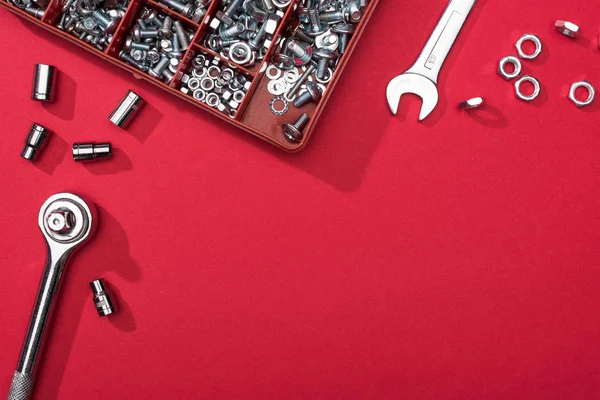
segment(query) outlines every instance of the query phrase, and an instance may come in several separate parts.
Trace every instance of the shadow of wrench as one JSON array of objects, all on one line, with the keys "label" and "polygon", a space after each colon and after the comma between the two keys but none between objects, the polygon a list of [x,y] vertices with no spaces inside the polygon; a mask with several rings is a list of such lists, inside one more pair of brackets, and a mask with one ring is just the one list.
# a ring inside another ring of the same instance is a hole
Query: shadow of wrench
[{"label": "shadow of wrench", "polygon": [[68,193],[60,193],[50,197],[42,206],[38,218],[38,223],[47,244],[47,259],[36,300],[19,360],[8,394],[8,400],[28,400],[32,395],[37,360],[42,347],[47,325],[50,318],[53,304],[58,291],[61,278],[70,255],[93,235],[97,223],[96,219],[95,208],[76,195]]},{"label": "shadow of wrench", "polygon": [[447,7],[433,33],[416,62],[409,70],[393,79],[387,87],[387,99],[392,113],[396,115],[401,96],[406,93],[412,93],[422,98],[422,107],[420,112],[419,121],[424,120],[434,109],[438,102],[437,79],[442,66],[462,28],[476,0],[452,0]]}]

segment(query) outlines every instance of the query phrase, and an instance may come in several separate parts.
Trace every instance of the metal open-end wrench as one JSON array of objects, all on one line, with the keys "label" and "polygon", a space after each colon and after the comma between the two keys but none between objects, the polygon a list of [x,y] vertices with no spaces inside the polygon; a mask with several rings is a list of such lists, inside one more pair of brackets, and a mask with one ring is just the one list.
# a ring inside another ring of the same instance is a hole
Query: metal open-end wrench
[{"label": "metal open-end wrench", "polygon": [[420,122],[427,117],[434,109],[438,101],[437,81],[440,70],[463,26],[476,0],[452,0],[443,15],[417,61],[409,70],[393,79],[387,87],[387,99],[392,113],[396,115],[401,96],[406,93],[414,93],[422,98],[422,106],[419,118]]},{"label": "metal open-end wrench", "polygon": [[32,393],[36,363],[42,345],[47,324],[51,315],[53,301],[57,295],[61,278],[70,255],[92,236],[96,223],[95,209],[78,196],[68,193],[60,193],[50,197],[41,208],[38,219],[38,223],[47,243],[47,259],[40,286],[20,357],[8,395],[8,400],[28,400]]}]

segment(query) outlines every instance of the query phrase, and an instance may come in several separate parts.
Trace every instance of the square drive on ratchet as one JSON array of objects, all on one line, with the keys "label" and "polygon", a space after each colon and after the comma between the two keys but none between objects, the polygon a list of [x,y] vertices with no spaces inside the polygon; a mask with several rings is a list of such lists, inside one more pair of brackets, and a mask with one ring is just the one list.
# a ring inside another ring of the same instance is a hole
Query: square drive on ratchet
[{"label": "square drive on ratchet", "polygon": [[387,87],[387,99],[392,113],[396,115],[401,96],[406,93],[411,93],[419,96],[423,100],[419,118],[420,121],[424,120],[434,109],[438,103],[437,79],[442,66],[457,38],[476,0],[451,0],[425,47],[416,62],[409,70],[393,79]]}]

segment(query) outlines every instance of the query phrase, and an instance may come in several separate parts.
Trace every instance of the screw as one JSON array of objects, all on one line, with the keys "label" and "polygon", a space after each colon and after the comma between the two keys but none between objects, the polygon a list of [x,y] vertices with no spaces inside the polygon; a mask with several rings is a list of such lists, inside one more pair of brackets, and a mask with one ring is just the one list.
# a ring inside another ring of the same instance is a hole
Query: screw
[{"label": "screw", "polygon": [[55,233],[62,234],[66,234],[73,230],[76,222],[74,214],[69,210],[64,208],[60,208],[53,211],[49,214],[47,218],[47,222],[49,230]]},{"label": "screw", "polygon": [[222,29],[220,35],[222,39],[231,39],[238,36],[244,32],[245,31],[245,27],[243,23],[239,22],[225,29]]},{"label": "screw", "polygon": [[232,1],[225,11],[226,12],[219,11],[216,13],[216,17],[220,20],[227,26],[232,25],[234,22],[232,18],[233,15],[242,4],[244,0],[232,0]]},{"label": "screw", "polygon": [[25,10],[26,12],[31,15],[38,19],[41,19],[44,15],[45,11],[42,9],[37,7],[29,6],[25,8]]},{"label": "screw", "polygon": [[270,12],[274,10],[275,8],[275,6],[272,0],[261,0],[260,2],[264,9],[265,10]]},{"label": "screw", "polygon": [[164,39],[169,39],[173,37],[172,29],[173,21],[171,17],[170,16],[166,16],[162,24],[162,26],[159,30],[159,36]]},{"label": "screw", "polygon": [[154,67],[154,68],[148,70],[149,75],[150,75],[158,79],[160,79],[161,76],[166,68],[168,67],[169,63],[169,58],[163,55],[159,61]]},{"label": "screw", "polygon": [[135,49],[131,52],[130,56],[131,55],[133,59],[139,62],[142,62],[145,58],[145,52],[141,50],[137,49]]},{"label": "screw", "polygon": [[349,22],[356,23],[360,22],[360,21],[362,17],[362,11],[361,11],[359,2],[355,1],[351,1],[346,8],[348,17],[349,17]]},{"label": "screw", "polygon": [[158,17],[158,13],[156,9],[152,10],[147,14],[143,20],[147,23],[152,24],[158,27],[162,27],[162,22]]},{"label": "screw", "polygon": [[338,10],[334,11],[327,11],[320,14],[320,17],[321,21],[329,23],[345,22],[347,19],[345,15],[344,10]]},{"label": "screw", "polygon": [[310,36],[304,31],[299,28],[295,31],[294,36],[301,41],[308,43],[312,46],[315,42],[315,38]]},{"label": "screw", "polygon": [[118,25],[119,21],[118,19],[113,19],[101,11],[99,10],[94,10],[92,13],[92,17],[97,20],[100,25],[104,28],[103,30],[107,33],[114,33]]},{"label": "screw", "polygon": [[309,121],[309,116],[305,113],[300,116],[300,118],[293,124],[287,123],[283,125],[283,133],[287,140],[291,142],[296,142],[296,143],[301,141],[303,137],[302,131]]},{"label": "screw", "polygon": [[178,36],[182,51],[183,50],[187,50],[189,46],[189,40],[185,31],[180,21],[174,21],[173,26],[177,35]]},{"label": "screw", "polygon": [[128,63],[143,71],[146,71],[147,69],[146,65],[133,59],[130,55],[123,50],[119,54],[119,59]]},{"label": "screw", "polygon": [[181,14],[187,17],[190,17],[194,7],[193,4],[187,3],[183,3],[179,1],[175,0],[160,0],[160,1],[176,11]]},{"label": "screw", "polygon": [[149,51],[151,48],[150,44],[146,43],[135,42],[130,38],[128,38],[125,43],[125,47],[124,45],[125,50],[128,50],[137,49],[145,51]]},{"label": "screw", "polygon": [[312,50],[311,46],[307,43],[302,42],[298,42],[291,40],[287,45],[287,47],[292,53],[296,58],[295,61],[297,65],[304,65],[310,61],[312,57]]},{"label": "screw", "polygon": [[316,75],[319,79],[325,79],[327,71],[328,65],[332,62],[338,58],[338,54],[326,48],[321,48],[314,51],[314,56],[318,58],[317,70]]},{"label": "screw", "polygon": [[339,43],[339,53],[344,54],[346,50],[349,40],[350,36],[355,32],[355,26],[345,23],[336,25],[332,28],[333,32],[339,33],[340,38]]},{"label": "screw", "polygon": [[162,75],[167,79],[167,83],[169,83],[173,80],[174,76],[174,75],[169,69],[165,69],[164,71],[163,69]]},{"label": "screw", "polygon": [[133,31],[133,37],[136,42],[140,42],[143,39],[153,39],[157,38],[159,34],[158,30],[154,29],[144,29],[137,27],[135,27]]},{"label": "screw", "polygon": [[64,13],[66,13],[74,2],[76,1],[74,0],[66,0],[63,5],[62,9],[60,10]]},{"label": "screw", "polygon": [[322,23],[320,17],[318,8],[314,7],[307,10],[307,14],[309,21],[310,25],[310,29],[306,33],[310,36],[317,36],[324,32],[328,29],[328,24]]},{"label": "screw", "polygon": [[304,73],[298,80],[290,90],[286,96],[289,99],[293,98],[296,93],[300,90],[301,86],[305,83],[315,70],[316,68],[314,64],[310,64]]},{"label": "screw", "polygon": [[248,43],[253,50],[257,50],[260,46],[261,42],[262,42],[266,32],[267,24],[266,22],[262,24],[262,25],[258,32],[255,35]]},{"label": "screw", "polygon": [[320,88],[316,84],[312,82],[308,82],[307,87],[305,92],[295,99],[294,104],[298,109],[312,101],[318,103],[322,97],[322,93]]}]

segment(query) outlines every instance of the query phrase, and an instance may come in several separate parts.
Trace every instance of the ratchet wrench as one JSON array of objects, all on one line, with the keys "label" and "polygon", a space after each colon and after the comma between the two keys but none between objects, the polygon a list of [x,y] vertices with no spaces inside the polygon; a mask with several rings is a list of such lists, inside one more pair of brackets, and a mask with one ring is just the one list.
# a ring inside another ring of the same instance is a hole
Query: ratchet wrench
[{"label": "ratchet wrench", "polygon": [[50,197],[41,208],[38,219],[38,223],[47,244],[47,259],[33,311],[27,331],[24,344],[8,395],[8,400],[26,400],[30,398],[33,388],[35,368],[51,314],[53,302],[58,292],[61,278],[70,255],[90,238],[93,234],[96,223],[95,209],[78,196],[68,193],[60,193]]},{"label": "ratchet wrench", "polygon": [[434,109],[438,103],[437,79],[442,66],[453,46],[476,0],[451,0],[417,61],[409,70],[393,79],[387,87],[387,99],[392,113],[396,115],[401,96],[406,93],[416,94],[423,100],[419,118],[420,122],[427,117]]}]

